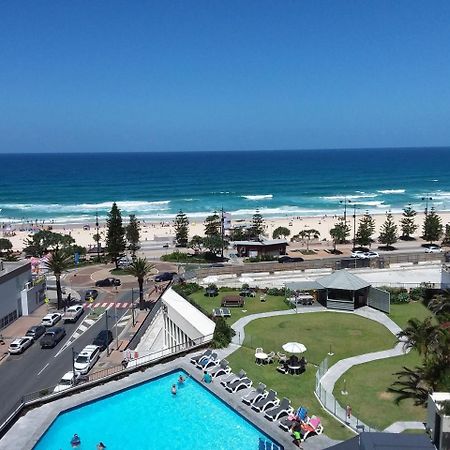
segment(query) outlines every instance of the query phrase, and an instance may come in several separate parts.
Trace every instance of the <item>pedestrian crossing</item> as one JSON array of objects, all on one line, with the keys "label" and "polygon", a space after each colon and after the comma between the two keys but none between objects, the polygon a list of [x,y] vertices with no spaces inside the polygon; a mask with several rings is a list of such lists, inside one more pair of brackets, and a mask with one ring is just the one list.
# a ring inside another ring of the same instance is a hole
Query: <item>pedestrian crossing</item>
[{"label": "pedestrian crossing", "polygon": [[102,308],[107,309],[114,308],[114,306],[118,309],[128,309],[132,307],[132,303],[130,302],[101,302],[93,303],[87,302],[83,304],[84,309],[89,309]]}]

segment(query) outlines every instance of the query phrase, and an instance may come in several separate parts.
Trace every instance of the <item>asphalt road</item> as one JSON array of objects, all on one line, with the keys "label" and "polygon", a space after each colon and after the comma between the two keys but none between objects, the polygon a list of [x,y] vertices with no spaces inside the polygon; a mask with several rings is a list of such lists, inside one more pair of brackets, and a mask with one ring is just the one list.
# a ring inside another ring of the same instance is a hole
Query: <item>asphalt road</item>
[{"label": "asphalt road", "polygon": [[[0,365],[0,409],[0,424],[9,415],[22,396],[56,385],[64,374],[72,369],[72,345],[76,352],[80,352],[86,345],[91,344],[99,331],[105,328],[105,319],[104,315],[80,336],[73,344],[57,355],[62,347],[86,316],[86,311],[75,324],[69,323],[63,325],[63,320],[55,326],[64,326],[66,330],[66,337],[52,349],[42,349],[37,341],[21,355],[9,355]],[[129,291],[125,291],[118,294],[117,302],[129,299],[131,295]],[[115,337],[114,318],[110,318],[109,327]],[[126,308],[117,310],[118,319],[127,312]],[[102,302],[103,295],[101,292],[96,302]],[[109,315],[113,316],[113,310],[108,310]]]}]

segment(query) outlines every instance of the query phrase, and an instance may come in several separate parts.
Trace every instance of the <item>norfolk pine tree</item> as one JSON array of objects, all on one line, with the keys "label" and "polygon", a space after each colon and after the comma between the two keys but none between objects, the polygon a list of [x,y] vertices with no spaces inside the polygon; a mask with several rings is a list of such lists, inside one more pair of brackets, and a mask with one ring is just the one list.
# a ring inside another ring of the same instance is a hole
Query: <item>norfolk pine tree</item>
[{"label": "norfolk pine tree", "polygon": [[259,211],[260,210],[256,210],[256,211],[252,218],[252,224],[250,230],[251,237],[254,239],[257,239],[263,234],[264,230],[264,220],[262,216]]},{"label": "norfolk pine tree", "polygon": [[189,228],[189,221],[186,215],[180,210],[176,217],[174,222],[175,234],[176,245],[179,247],[187,247],[189,239],[188,240]]},{"label": "norfolk pine tree", "polygon": [[330,236],[332,237],[333,243],[333,252],[336,253],[336,248],[337,244],[340,244],[345,243],[347,237],[350,233],[350,229],[348,225],[344,223],[343,219],[339,220],[330,231]]},{"label": "norfolk pine tree", "polygon": [[394,222],[392,214],[389,211],[386,216],[386,219],[382,226],[380,231],[379,242],[383,244],[387,247],[391,247],[397,240],[397,226]]},{"label": "norfolk pine tree", "polygon": [[411,240],[415,239],[412,236],[417,230],[419,226],[415,222],[416,211],[409,205],[403,209],[403,216],[400,222],[401,224],[402,235],[401,238],[403,240]]},{"label": "norfolk pine tree", "polygon": [[212,214],[212,215],[207,217],[205,220],[204,224],[205,228],[205,235],[209,237],[214,236],[220,236],[221,234],[221,223],[220,218],[216,211]]},{"label": "norfolk pine tree", "polygon": [[372,241],[371,237],[375,230],[375,224],[374,220],[370,214],[367,212],[359,219],[359,225],[358,230],[356,236],[356,243],[361,246],[370,246]]},{"label": "norfolk pine tree", "polygon": [[136,251],[140,248],[139,244],[140,238],[140,229],[139,224],[134,214],[129,216],[129,223],[126,227],[126,238],[129,244],[128,247],[132,254],[132,258],[135,258]]},{"label": "norfolk pine tree", "polygon": [[118,268],[118,259],[122,256],[124,251],[126,247],[125,236],[125,231],[122,224],[122,220],[121,213],[115,202],[114,202],[110,211],[108,214],[107,223],[106,248],[111,259],[115,264],[117,270]]},{"label": "norfolk pine tree", "polygon": [[423,234],[422,238],[431,244],[435,241],[438,241],[441,237],[443,233],[443,227],[442,222],[440,216],[436,214],[434,207],[432,207],[429,213],[425,217],[423,225]]}]

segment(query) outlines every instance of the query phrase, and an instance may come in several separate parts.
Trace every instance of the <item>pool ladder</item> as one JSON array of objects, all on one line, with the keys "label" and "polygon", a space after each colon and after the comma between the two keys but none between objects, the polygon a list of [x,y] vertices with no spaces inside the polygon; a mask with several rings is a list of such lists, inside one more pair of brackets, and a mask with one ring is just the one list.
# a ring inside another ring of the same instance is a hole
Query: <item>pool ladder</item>
[{"label": "pool ladder", "polygon": [[281,448],[279,445],[275,444],[270,441],[264,440],[266,439],[259,438],[259,443],[258,450],[281,450]]}]

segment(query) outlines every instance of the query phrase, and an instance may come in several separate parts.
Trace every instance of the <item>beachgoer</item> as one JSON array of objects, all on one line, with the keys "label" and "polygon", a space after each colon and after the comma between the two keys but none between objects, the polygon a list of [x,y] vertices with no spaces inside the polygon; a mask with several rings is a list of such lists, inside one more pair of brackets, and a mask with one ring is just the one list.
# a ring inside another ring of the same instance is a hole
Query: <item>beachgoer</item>
[{"label": "beachgoer", "polygon": [[174,395],[178,394],[177,393],[177,389],[175,384],[173,384],[171,389],[171,393]]},{"label": "beachgoer", "polygon": [[78,448],[81,444],[81,440],[78,435],[78,434],[75,433],[70,442],[73,449],[74,448]]},{"label": "beachgoer", "polygon": [[301,445],[302,434],[301,433],[301,423],[297,422],[292,426],[292,427],[290,431],[294,438],[294,444],[300,448],[300,449],[304,449],[303,448]]},{"label": "beachgoer", "polygon": [[210,374],[205,371],[204,370],[204,374],[202,378],[202,381],[206,383],[207,384],[211,383],[212,382],[212,378]]},{"label": "beachgoer", "polygon": [[178,379],[178,383],[181,384],[183,384],[185,381],[185,379],[181,374]]},{"label": "beachgoer", "polygon": [[101,442],[99,443],[98,443],[96,448],[98,449],[96,450],[103,450],[107,447]]}]

